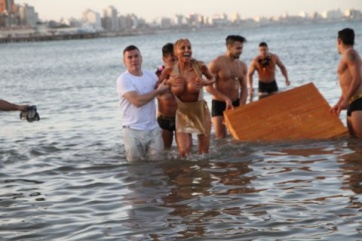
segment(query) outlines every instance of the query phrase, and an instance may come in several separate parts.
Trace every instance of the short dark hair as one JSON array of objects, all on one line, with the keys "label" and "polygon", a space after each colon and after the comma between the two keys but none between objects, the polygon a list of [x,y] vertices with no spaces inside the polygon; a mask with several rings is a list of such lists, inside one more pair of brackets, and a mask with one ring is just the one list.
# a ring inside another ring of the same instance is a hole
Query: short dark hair
[{"label": "short dark hair", "polygon": [[165,44],[162,48],[162,53],[163,57],[167,57],[168,55],[173,54],[173,51],[174,47],[173,43],[169,43]]},{"label": "short dark hair", "polygon": [[134,45],[130,45],[126,47],[123,51],[123,55],[127,52],[134,50],[136,50],[141,51],[138,49],[139,48]]},{"label": "short dark hair", "polygon": [[339,31],[338,32],[338,38],[341,39],[342,43],[346,45],[354,45],[354,41],[355,35],[354,30],[350,28],[345,28]]},{"label": "short dark hair", "polygon": [[260,42],[259,47],[268,47],[267,43],[265,42]]},{"label": "short dark hair", "polygon": [[228,35],[226,38],[226,45],[234,44],[234,42],[240,42],[242,43],[247,42],[246,38],[242,37],[244,36],[236,35]]}]

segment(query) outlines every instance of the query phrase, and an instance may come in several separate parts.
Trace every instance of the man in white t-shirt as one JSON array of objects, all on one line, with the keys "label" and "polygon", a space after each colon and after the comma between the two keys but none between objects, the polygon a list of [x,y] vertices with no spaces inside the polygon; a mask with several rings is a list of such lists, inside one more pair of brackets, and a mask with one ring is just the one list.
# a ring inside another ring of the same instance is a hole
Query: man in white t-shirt
[{"label": "man in white t-shirt", "polygon": [[124,143],[128,162],[134,162],[148,159],[153,160],[159,159],[164,148],[161,134],[161,130],[156,120],[156,108],[155,97],[159,94],[163,93],[169,87],[162,82],[156,87],[158,78],[153,71],[142,70],[142,57],[139,49],[135,45],[130,45],[123,50],[123,61],[127,70],[120,75],[117,80],[117,89],[121,110],[123,115],[122,120]]}]

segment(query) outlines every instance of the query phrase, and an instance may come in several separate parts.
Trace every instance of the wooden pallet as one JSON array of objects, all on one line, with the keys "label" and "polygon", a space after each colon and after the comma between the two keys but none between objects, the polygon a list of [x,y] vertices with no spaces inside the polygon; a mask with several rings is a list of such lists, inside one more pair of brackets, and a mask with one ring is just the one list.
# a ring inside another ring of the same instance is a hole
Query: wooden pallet
[{"label": "wooden pallet", "polygon": [[266,141],[316,139],[325,139],[347,134],[347,129],[341,121],[339,117],[331,113],[329,104],[320,93],[313,83],[309,83],[302,86],[261,99],[243,106],[224,111],[225,123],[234,139],[245,141]]}]

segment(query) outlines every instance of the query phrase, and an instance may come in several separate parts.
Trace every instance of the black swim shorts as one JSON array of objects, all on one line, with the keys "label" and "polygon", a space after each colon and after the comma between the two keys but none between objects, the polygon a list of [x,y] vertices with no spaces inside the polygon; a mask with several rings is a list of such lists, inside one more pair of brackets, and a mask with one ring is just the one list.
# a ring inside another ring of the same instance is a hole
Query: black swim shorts
[{"label": "black swim shorts", "polygon": [[355,111],[362,111],[362,98],[359,98],[355,100],[351,103],[347,109],[347,116],[351,116],[352,112]]},{"label": "black swim shorts", "polygon": [[[223,112],[225,111],[226,107],[226,102],[224,101],[214,100],[213,98],[212,103],[212,107],[211,114],[212,112],[212,117],[219,116],[223,116]],[[239,99],[238,99],[233,102],[232,103],[233,106],[236,107],[240,105],[240,103]]]},{"label": "black swim shorts", "polygon": [[157,121],[161,129],[162,129],[170,131],[175,131],[175,117],[165,117],[161,115],[160,114],[157,118]]},{"label": "black swim shorts", "polygon": [[270,94],[274,92],[277,92],[278,90],[277,82],[274,80],[273,82],[267,83],[259,81],[259,93],[266,93]]}]

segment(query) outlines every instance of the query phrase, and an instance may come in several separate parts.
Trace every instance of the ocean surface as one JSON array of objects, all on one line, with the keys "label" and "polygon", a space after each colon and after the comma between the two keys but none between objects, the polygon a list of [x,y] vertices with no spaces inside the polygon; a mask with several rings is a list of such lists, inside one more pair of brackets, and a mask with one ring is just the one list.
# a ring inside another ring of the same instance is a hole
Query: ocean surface
[{"label": "ocean surface", "polygon": [[[166,42],[174,42],[180,38],[189,38],[192,44],[194,57],[207,63],[225,51],[225,39],[228,34],[241,34],[247,39],[241,59],[249,65],[258,52],[258,42],[267,41],[271,52],[276,53],[287,67],[292,85],[287,88],[279,70],[277,80],[282,91],[311,82],[315,84],[330,105],[334,105],[340,96],[336,70],[340,57],[336,48],[337,31],[345,27],[355,28],[356,36],[356,48],[362,55],[362,21],[299,25],[272,26],[246,29],[208,30],[152,35],[80,40],[0,44],[0,98],[16,103],[36,104],[41,121],[30,123],[20,120],[18,112],[0,112],[0,240],[203,240],[362,240],[362,141],[348,137],[319,141],[306,141],[263,143],[238,142],[229,137],[224,140],[212,140],[209,155],[194,154],[185,160],[178,158],[176,146],[161,161],[130,165],[126,161],[120,121],[121,117],[116,90],[116,79],[124,69],[121,52],[128,45],[133,44],[139,46],[144,58],[143,68],[154,70],[162,63],[161,48]],[[345,111],[339,116],[345,124]],[[205,93],[207,102],[211,102],[210,96]],[[259,125],[269,125],[261,119]]]}]

